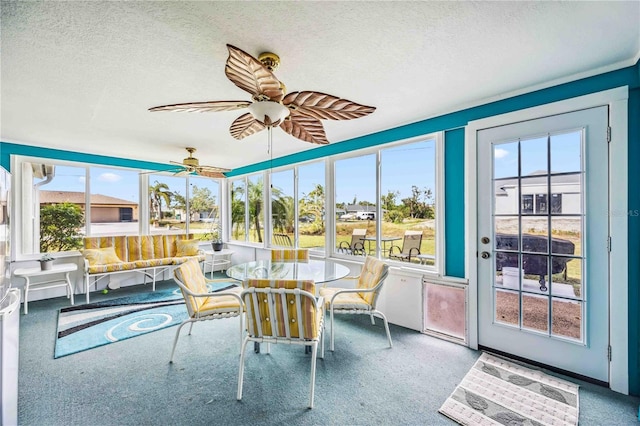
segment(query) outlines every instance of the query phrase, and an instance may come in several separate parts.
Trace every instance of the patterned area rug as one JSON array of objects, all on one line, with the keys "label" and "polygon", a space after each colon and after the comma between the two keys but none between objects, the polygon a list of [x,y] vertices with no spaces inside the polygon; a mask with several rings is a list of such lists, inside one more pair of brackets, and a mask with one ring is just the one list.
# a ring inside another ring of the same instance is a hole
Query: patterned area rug
[{"label": "patterned area rug", "polygon": [[[188,315],[180,289],[174,289],[144,293],[137,295],[82,305],[66,307],[59,310],[54,359],[130,338],[176,325],[187,319]],[[236,286],[229,282],[221,282],[210,285],[210,291],[222,291]]]},{"label": "patterned area rug", "polygon": [[579,413],[578,385],[559,379],[536,370],[532,370],[484,352],[451,395],[440,408],[439,412],[463,425],[577,425]]}]

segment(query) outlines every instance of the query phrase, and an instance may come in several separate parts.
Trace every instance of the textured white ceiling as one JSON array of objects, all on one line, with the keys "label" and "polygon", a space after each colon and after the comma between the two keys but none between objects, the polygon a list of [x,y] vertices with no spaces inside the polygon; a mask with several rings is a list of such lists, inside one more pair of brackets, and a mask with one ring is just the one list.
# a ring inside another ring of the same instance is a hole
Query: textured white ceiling
[{"label": "textured white ceiling", "polygon": [[[250,96],[224,77],[227,42],[255,56],[266,50],[281,56],[281,66],[275,73],[289,91],[316,90],[378,108],[372,115],[352,121],[323,121],[329,141],[335,143],[517,93],[525,89],[634,64],[640,51],[640,2],[210,2],[102,2],[1,2],[1,141],[165,163],[185,157],[184,147],[196,146],[201,163],[232,168],[267,160],[266,131],[237,142],[227,133],[231,122],[243,112],[202,113],[147,112],[152,105],[215,100],[249,100]],[[278,129],[274,131],[274,157],[316,147],[293,138]]]}]

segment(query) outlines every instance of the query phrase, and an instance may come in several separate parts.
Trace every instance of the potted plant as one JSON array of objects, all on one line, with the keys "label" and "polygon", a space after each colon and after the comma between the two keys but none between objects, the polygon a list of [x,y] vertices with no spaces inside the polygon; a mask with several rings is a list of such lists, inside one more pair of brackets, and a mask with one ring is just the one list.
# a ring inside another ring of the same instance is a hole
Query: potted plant
[{"label": "potted plant", "polygon": [[47,253],[42,256],[40,260],[40,264],[41,270],[51,270],[53,264],[54,258],[49,254]]},{"label": "potted plant", "polygon": [[220,251],[223,249],[222,232],[221,225],[219,220],[215,220],[212,224],[211,233],[211,241],[212,247],[214,251]]}]

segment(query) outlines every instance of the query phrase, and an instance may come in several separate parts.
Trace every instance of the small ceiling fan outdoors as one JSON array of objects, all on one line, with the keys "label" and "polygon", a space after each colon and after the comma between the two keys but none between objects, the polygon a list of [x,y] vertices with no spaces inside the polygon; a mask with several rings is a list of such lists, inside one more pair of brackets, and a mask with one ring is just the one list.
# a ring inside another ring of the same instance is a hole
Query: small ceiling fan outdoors
[{"label": "small ceiling fan outdoors", "polygon": [[279,58],[276,54],[268,52],[260,54],[258,60],[237,47],[227,44],[229,55],[225,68],[225,74],[234,84],[252,95],[252,101],[212,101],[166,105],[150,108],[149,111],[215,112],[236,110],[246,108],[250,111],[240,116],[231,124],[230,132],[233,137],[239,140],[263,130],[278,126],[294,137],[307,142],[318,144],[329,144],[320,119],[339,120],[349,120],[365,116],[375,111],[375,107],[366,106],[320,92],[308,91],[285,93],[285,87],[273,73],[279,65]]},{"label": "small ceiling fan outdoors", "polygon": [[[174,175],[181,176],[195,173],[200,176],[215,178],[225,178],[224,172],[229,172],[231,169],[205,165],[200,165],[198,158],[192,156],[196,149],[188,146],[186,149],[190,155],[181,162],[170,161],[170,163],[180,167],[177,168],[163,171],[174,172]],[[145,173],[153,173],[154,171]]]}]

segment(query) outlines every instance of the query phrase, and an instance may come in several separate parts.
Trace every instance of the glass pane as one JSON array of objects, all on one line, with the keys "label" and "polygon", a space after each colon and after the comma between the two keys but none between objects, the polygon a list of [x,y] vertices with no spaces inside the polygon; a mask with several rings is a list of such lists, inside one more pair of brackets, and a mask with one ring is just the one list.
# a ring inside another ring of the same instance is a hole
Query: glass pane
[{"label": "glass pane", "polygon": [[581,241],[582,217],[572,217],[568,216],[562,217],[555,216],[551,218],[552,234],[552,253],[557,254],[567,254],[581,256]]},{"label": "glass pane", "polygon": [[82,246],[82,238],[85,233],[85,192],[86,176],[84,167],[74,167],[51,164],[23,163],[23,176],[26,181],[31,180],[32,185],[23,185],[23,212],[32,212],[36,208],[32,227],[26,223],[21,234],[24,254],[68,251],[77,249]]},{"label": "glass pane", "polygon": [[548,180],[548,176],[537,176],[531,177],[522,178],[520,182],[522,195],[521,198],[521,212],[523,215],[528,214],[548,214],[548,199],[547,195],[548,189],[547,184]]},{"label": "glass pane", "polygon": [[495,322],[510,325],[519,326],[520,309],[519,302],[518,292],[495,289]]},{"label": "glass pane", "polygon": [[150,232],[160,234],[181,234],[185,232],[186,226],[186,179],[183,177],[168,176],[153,174],[149,176],[149,210],[151,226],[150,227]]},{"label": "glass pane", "polygon": [[582,191],[581,174],[571,174],[555,176],[551,176],[551,213],[555,214],[572,215],[578,215],[582,214]]},{"label": "glass pane", "polygon": [[552,334],[579,340],[583,340],[582,326],[583,308],[583,302],[566,300],[557,298],[552,298]]},{"label": "glass pane", "polygon": [[516,177],[519,175],[518,170],[518,141],[503,143],[493,145],[494,179],[498,179],[510,177]]},{"label": "glass pane", "polygon": [[249,217],[249,236],[248,241],[263,243],[264,216],[263,201],[264,180],[262,174],[257,174],[248,177],[247,182],[247,189]]},{"label": "glass pane", "polygon": [[190,211],[189,220],[189,232],[199,239],[214,242],[221,242],[223,237],[221,219],[219,208],[220,183],[216,180],[202,177],[189,176],[189,207]]},{"label": "glass pane", "polygon": [[581,143],[582,135],[580,131],[568,133],[555,135],[550,136],[550,147],[551,173],[578,172],[582,171],[582,154]]},{"label": "glass pane", "polygon": [[[376,155],[366,155],[335,161],[335,201],[337,218],[335,231],[337,248],[344,246],[351,247],[351,242],[354,237],[354,230],[366,229],[365,238],[373,238],[373,240],[366,240],[364,246],[368,253],[375,254],[376,250],[375,240],[377,231],[375,216],[376,206]],[[352,253],[354,250],[336,250],[337,253],[346,252]],[[373,219],[364,215],[373,212]]]},{"label": "glass pane", "polygon": [[298,167],[298,194],[299,222],[298,226],[299,232],[299,247],[323,251],[325,250],[325,238],[326,234],[325,223],[325,204],[326,200],[325,187],[325,162],[316,162]]},{"label": "glass pane", "polygon": [[271,244],[275,246],[294,246],[295,238],[295,232],[294,179],[294,171],[291,169],[271,174],[271,180],[272,238]]},{"label": "glass pane", "polygon": [[240,179],[231,182],[231,221],[232,227],[230,236],[232,240],[245,241],[246,237],[245,225],[246,201],[245,203],[246,197],[245,179]]},{"label": "glass pane", "polygon": [[521,167],[520,176],[544,175],[548,173],[547,142],[546,137],[524,140],[520,141],[520,155]]},{"label": "glass pane", "polygon": [[494,181],[494,214],[498,215],[509,214],[519,214],[519,198],[518,179],[502,179]]},{"label": "glass pane", "polygon": [[495,285],[518,290],[520,286],[520,277],[518,273],[519,269],[519,257],[517,253],[495,252],[496,272]]},{"label": "glass pane", "polygon": [[90,173],[91,212],[90,210],[91,224],[90,232],[92,236],[109,235],[137,235],[139,231],[139,172],[120,169],[91,167]]},{"label": "glass pane", "polygon": [[[516,251],[519,249],[519,238],[517,233],[496,233],[495,238],[495,248],[499,250]],[[514,231],[511,229],[506,229],[512,232]],[[506,265],[509,266],[514,266],[512,265]],[[517,263],[517,256],[516,261]]]},{"label": "glass pane", "polygon": [[425,305],[426,309],[425,320],[425,327],[429,330],[445,334],[461,339],[465,339],[466,335],[466,301],[464,288],[436,284],[426,283],[425,288]]},{"label": "glass pane", "polygon": [[[548,249],[549,241],[548,234],[544,233],[536,234],[526,233],[522,235],[522,252],[547,253]],[[525,228],[525,224],[523,219],[523,228]],[[546,217],[544,220],[546,221]]]},{"label": "glass pane", "polygon": [[545,296],[541,296],[529,294],[522,294],[522,311],[523,319],[522,317],[523,328],[546,332],[548,331],[549,314],[548,309],[548,298]]},{"label": "glass pane", "polygon": [[548,257],[543,255],[522,255],[525,279],[530,280],[532,285],[536,281],[539,288],[539,291],[545,292],[548,290],[547,286],[548,264]]},{"label": "glass pane", "polygon": [[571,298],[583,299],[584,294],[582,278],[582,260],[577,258],[570,258],[554,256],[552,260],[554,272],[552,276],[553,286],[553,295]]},{"label": "glass pane", "polygon": [[[422,239],[415,242],[418,251],[414,250],[411,254],[429,255],[433,257],[429,260],[435,261],[435,198],[436,194],[435,175],[435,157],[436,143],[434,138],[422,141],[405,144],[381,150],[381,206],[383,214],[382,219],[381,245],[382,257],[389,257],[391,245],[395,246],[392,255],[397,257],[402,251],[405,255],[410,251],[409,241],[403,239],[406,231],[422,231]],[[420,263],[420,259],[412,255],[402,259],[416,263]]]}]

